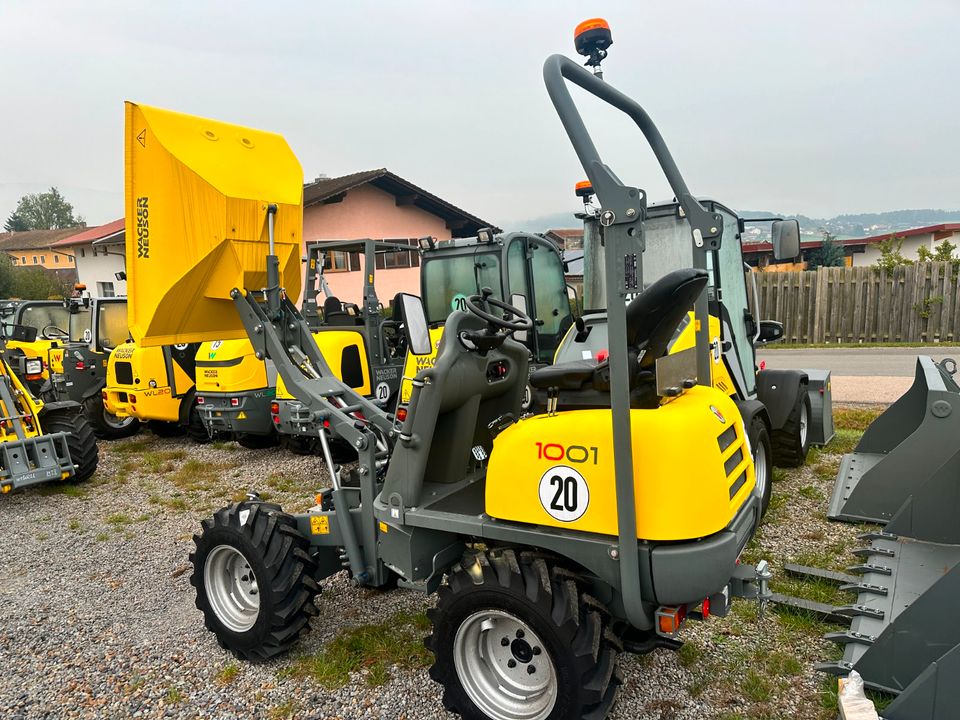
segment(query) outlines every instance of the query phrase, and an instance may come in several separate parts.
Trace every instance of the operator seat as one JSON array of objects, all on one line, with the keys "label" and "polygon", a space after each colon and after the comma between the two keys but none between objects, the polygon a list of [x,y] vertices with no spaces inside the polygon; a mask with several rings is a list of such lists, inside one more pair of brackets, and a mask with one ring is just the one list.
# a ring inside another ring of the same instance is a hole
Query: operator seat
[{"label": "operator seat", "polygon": [[[653,370],[656,360],[666,354],[674,332],[706,285],[709,274],[703,270],[688,268],[671,272],[653,283],[626,307],[626,325],[631,407],[655,407],[659,404],[654,383],[655,376]],[[534,404],[537,412],[543,412],[549,394],[557,395],[557,409],[580,409],[609,407],[610,376],[609,359],[599,363],[590,359],[544,367],[531,374],[529,381],[535,393]]]},{"label": "operator seat", "polygon": [[355,324],[355,320],[345,311],[344,307],[338,297],[330,296],[324,300],[323,310],[324,318],[324,324],[331,326],[347,326]]}]

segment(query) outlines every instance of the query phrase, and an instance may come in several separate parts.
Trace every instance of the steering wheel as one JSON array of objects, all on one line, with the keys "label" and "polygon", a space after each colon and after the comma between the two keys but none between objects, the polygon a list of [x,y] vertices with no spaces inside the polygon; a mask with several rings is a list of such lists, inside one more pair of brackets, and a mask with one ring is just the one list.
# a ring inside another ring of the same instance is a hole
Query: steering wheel
[{"label": "steering wheel", "polygon": [[[491,329],[510,332],[519,331],[531,331],[534,325],[533,320],[519,309],[492,297],[493,291],[488,287],[483,287],[481,295],[473,295],[465,300],[466,310],[488,323]],[[504,313],[503,317],[497,316],[481,308],[481,306],[499,308]],[[516,319],[507,319],[511,315]]]},{"label": "steering wheel", "polygon": [[60,339],[68,336],[68,332],[53,324],[50,324],[43,327],[41,331],[41,334],[44,339]]}]

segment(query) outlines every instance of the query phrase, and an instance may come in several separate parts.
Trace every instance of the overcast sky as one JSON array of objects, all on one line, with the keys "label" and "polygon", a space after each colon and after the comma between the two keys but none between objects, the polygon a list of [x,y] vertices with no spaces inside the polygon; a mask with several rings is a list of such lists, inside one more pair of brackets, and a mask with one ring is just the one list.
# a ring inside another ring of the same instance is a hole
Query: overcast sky
[{"label": "overcast sky", "polygon": [[[792,2],[764,0],[607,2],[507,0],[374,2],[290,1],[85,2],[0,0],[0,221],[9,215],[20,196],[56,185],[92,225],[122,216],[123,99],[280,132],[298,155],[307,179],[383,167],[508,230],[512,222],[579,207],[571,188],[583,175],[543,88],[540,67],[550,53],[574,54],[571,32],[578,21],[600,14],[611,22],[614,40],[604,77],[642,103],[658,124],[693,192],[724,200],[733,207],[824,216],[915,207],[960,209],[960,41],[960,2],[953,0]],[[623,180],[645,189],[655,199],[667,196],[667,187],[635,128],[604,108],[585,102],[585,114],[606,161]]]}]

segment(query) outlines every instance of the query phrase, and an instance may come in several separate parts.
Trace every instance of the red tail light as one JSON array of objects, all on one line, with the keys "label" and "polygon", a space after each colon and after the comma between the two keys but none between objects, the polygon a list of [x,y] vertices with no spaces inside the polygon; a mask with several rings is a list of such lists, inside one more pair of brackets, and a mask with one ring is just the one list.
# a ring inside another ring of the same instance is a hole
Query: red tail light
[{"label": "red tail light", "polygon": [[277,402],[272,402],[270,405],[270,410],[271,414],[276,415],[280,414],[279,413],[279,403]]},{"label": "red tail light", "polygon": [[231,397],[230,402],[231,407],[238,407],[240,403],[239,398],[232,398]]},{"label": "red tail light", "polygon": [[196,400],[197,402],[197,404],[204,404],[205,402],[205,398],[202,396],[197,396]]},{"label": "red tail light", "polygon": [[609,350],[605,348],[597,351],[596,358],[598,362],[603,362],[609,358]]},{"label": "red tail light", "polygon": [[85,364],[83,360],[77,360],[75,366],[76,371],[81,371],[85,370]]},{"label": "red tail light", "polygon": [[766,362],[765,360],[761,360],[759,364],[759,369],[761,370],[765,370],[766,366]]},{"label": "red tail light", "polygon": [[402,422],[406,420],[407,416],[407,408],[402,407],[397,410],[396,417],[398,421]]}]

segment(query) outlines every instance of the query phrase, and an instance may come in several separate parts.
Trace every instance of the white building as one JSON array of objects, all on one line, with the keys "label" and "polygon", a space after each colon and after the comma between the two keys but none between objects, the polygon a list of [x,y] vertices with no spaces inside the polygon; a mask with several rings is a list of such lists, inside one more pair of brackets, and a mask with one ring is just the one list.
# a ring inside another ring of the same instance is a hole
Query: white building
[{"label": "white building", "polygon": [[109,297],[126,295],[125,257],[124,239],[125,235],[124,220],[120,219],[101,226],[86,229],[82,232],[65,238],[56,243],[57,248],[68,248],[73,252],[78,277],[77,282],[85,285],[92,296],[99,297]]}]

